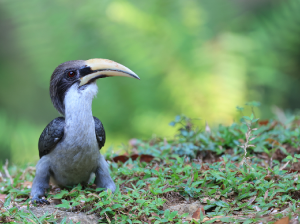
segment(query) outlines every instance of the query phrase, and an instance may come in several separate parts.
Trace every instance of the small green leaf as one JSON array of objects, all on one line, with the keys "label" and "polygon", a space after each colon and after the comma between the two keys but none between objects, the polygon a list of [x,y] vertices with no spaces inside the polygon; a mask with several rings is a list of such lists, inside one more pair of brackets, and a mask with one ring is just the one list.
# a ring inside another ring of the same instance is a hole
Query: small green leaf
[{"label": "small green leaf", "polygon": [[169,219],[172,219],[177,215],[178,211],[174,211],[170,214]]},{"label": "small green leaf", "polygon": [[250,117],[251,120],[255,119],[254,118],[253,112]]},{"label": "small green leaf", "polygon": [[112,209],[116,209],[122,207],[124,207],[120,204],[114,204],[113,206],[112,204]]},{"label": "small green leaf", "polygon": [[174,191],[176,189],[172,188],[168,188],[164,190],[163,193],[169,192],[170,191]]},{"label": "small green leaf", "polygon": [[11,199],[11,195],[9,194],[6,198],[4,205],[4,207],[6,207],[10,205]]},{"label": "small green leaf", "polygon": [[247,102],[245,105],[253,107],[258,107],[262,104],[260,102],[254,101],[250,101],[252,102]]},{"label": "small green leaf", "polygon": [[71,208],[69,201],[62,199],[62,204],[56,205],[55,207],[59,208],[59,207],[68,209]]},{"label": "small green leaf", "polygon": [[179,122],[181,120],[181,116],[179,115],[178,114],[175,118],[175,122]]},{"label": "small green leaf", "polygon": [[251,118],[247,116],[243,116],[244,119],[251,121],[252,119]]},{"label": "small green leaf", "polygon": [[61,192],[55,195],[54,196],[53,198],[57,199],[61,199],[65,196],[68,195],[69,192],[65,190],[62,190]]},{"label": "small green leaf", "polygon": [[170,210],[168,208],[166,211],[165,209],[164,216],[164,217],[168,219],[168,218],[170,214]]},{"label": "small green leaf", "polygon": [[245,109],[242,107],[241,107],[237,106],[236,109],[240,112],[241,112]]},{"label": "small green leaf", "polygon": [[171,126],[175,126],[176,123],[173,121],[168,124]]},{"label": "small green leaf", "polygon": [[222,201],[219,201],[215,202],[216,205],[222,207],[229,207],[229,206],[226,202]]}]

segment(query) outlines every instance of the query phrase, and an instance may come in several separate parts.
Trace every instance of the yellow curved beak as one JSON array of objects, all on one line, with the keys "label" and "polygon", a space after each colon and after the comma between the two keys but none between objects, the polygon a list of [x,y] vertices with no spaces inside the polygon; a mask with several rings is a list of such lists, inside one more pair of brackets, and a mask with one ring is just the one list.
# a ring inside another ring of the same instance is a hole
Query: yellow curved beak
[{"label": "yellow curved beak", "polygon": [[86,61],[86,64],[87,68],[90,68],[90,73],[85,75],[79,79],[81,80],[79,87],[80,86],[84,85],[94,80],[101,78],[113,76],[120,76],[129,77],[133,78],[140,79],[135,73],[126,67],[116,62],[106,59],[100,59],[96,58],[98,59],[90,59]]}]

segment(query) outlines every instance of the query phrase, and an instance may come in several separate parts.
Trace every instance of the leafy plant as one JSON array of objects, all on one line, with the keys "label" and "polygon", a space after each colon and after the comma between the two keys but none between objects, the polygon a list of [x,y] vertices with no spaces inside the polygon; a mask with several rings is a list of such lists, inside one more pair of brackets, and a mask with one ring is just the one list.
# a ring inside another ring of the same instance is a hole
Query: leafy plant
[{"label": "leafy plant", "polygon": [[[221,216],[222,222],[230,222],[237,219],[235,215],[246,216],[253,222],[261,219],[256,217],[266,216],[272,210],[278,210],[288,208],[291,213],[295,214],[300,203],[298,192],[300,188],[300,180],[295,175],[299,155],[294,147],[299,145],[300,128],[295,124],[299,122],[298,116],[294,116],[288,125],[280,123],[277,119],[258,122],[253,112],[249,117],[242,115],[241,123],[235,123],[230,126],[220,126],[216,129],[200,130],[193,124],[193,120],[183,116],[177,116],[172,125],[178,128],[177,134],[171,139],[152,138],[148,141],[136,140],[135,144],[126,149],[134,148],[137,153],[154,155],[154,159],[147,161],[129,159],[123,163],[110,162],[111,172],[118,187],[114,194],[104,189],[96,189],[93,185],[83,186],[79,185],[69,189],[62,189],[58,192],[51,188],[48,194],[48,200],[55,200],[60,203],[55,208],[75,212],[95,213],[101,217],[101,223],[142,223],[146,221],[153,223],[194,223],[205,220],[212,223],[215,216]],[[1,194],[5,194],[6,198],[1,208],[0,218],[2,222],[26,220],[25,222],[55,222],[54,214],[45,214],[41,217],[37,217],[31,212],[29,204],[29,193],[30,189],[25,186],[25,182],[30,185],[34,175],[30,168],[20,169],[14,166],[4,168],[10,176],[4,176],[0,184]],[[193,214],[180,214],[167,206],[173,198],[186,204],[191,200],[200,200],[204,206],[205,214],[200,215],[197,221],[188,221],[183,218]],[[273,150],[269,139],[276,141],[278,151],[266,154],[266,150]],[[28,205],[27,213],[15,206]],[[276,155],[284,156],[285,158],[277,160]],[[248,166],[239,166],[244,161]],[[186,150],[185,145],[193,145]],[[107,155],[108,159],[115,155]],[[246,219],[245,223],[252,223]]]}]

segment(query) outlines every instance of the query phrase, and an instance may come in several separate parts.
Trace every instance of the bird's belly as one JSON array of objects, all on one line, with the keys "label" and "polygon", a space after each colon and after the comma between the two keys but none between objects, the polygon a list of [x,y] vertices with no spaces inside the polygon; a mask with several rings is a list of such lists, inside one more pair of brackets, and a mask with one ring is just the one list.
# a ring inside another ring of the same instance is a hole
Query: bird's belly
[{"label": "bird's belly", "polygon": [[51,152],[55,154],[54,157],[56,161],[52,161],[51,172],[52,170],[51,179],[55,184],[61,186],[72,186],[80,183],[81,184],[88,182],[92,173],[96,170],[99,158],[100,158],[100,154],[98,146],[95,144],[89,146],[73,148],[66,150],[60,150],[57,148]]}]

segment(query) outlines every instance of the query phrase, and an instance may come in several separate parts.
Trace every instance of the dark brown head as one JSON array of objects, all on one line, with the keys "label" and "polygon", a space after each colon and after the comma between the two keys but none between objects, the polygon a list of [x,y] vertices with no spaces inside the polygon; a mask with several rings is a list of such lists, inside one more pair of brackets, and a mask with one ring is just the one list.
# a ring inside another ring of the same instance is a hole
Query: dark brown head
[{"label": "dark brown head", "polygon": [[50,95],[52,102],[54,106],[59,112],[59,113],[64,114],[65,110],[64,103],[65,94],[72,85],[77,85],[79,90],[84,88],[84,86],[89,84],[100,78],[112,76],[121,76],[130,77],[138,79],[140,78],[137,75],[129,69],[122,65],[110,60],[104,59],[91,59],[89,60],[77,60],[65,62],[59,65],[54,71],[51,77],[50,84]]}]

